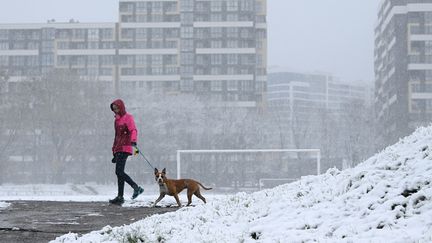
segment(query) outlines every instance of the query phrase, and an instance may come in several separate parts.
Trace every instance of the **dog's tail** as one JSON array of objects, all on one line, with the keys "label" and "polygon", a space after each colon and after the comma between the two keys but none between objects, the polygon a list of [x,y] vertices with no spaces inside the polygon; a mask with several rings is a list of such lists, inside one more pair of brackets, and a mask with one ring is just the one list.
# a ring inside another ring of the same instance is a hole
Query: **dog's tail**
[{"label": "dog's tail", "polygon": [[213,188],[208,188],[204,186],[199,182],[196,183],[201,186],[201,187],[206,190],[210,190]]}]

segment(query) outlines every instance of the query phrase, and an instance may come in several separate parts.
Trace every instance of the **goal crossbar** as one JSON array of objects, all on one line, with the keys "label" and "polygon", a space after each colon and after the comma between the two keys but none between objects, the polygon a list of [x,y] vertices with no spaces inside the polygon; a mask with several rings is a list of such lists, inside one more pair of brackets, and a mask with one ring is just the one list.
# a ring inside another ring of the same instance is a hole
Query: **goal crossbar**
[{"label": "goal crossbar", "polygon": [[319,175],[320,173],[321,162],[320,164],[321,156],[320,149],[228,149],[224,150],[177,150],[177,179],[180,179],[181,163],[181,154],[184,153],[202,153],[200,154],[207,153],[251,153],[272,152],[313,152],[317,153],[317,175]]}]

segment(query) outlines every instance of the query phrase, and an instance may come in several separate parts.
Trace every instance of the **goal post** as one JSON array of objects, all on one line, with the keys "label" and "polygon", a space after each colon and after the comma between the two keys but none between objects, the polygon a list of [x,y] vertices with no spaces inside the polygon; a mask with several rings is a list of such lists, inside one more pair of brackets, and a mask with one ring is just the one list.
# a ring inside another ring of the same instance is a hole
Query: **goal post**
[{"label": "goal post", "polygon": [[267,153],[288,152],[293,152],[312,153],[316,153],[316,171],[317,175],[319,175],[321,170],[321,154],[320,149],[228,149],[226,150],[177,150],[176,160],[177,166],[177,179],[181,179],[181,155],[184,154],[198,154],[221,153]]}]

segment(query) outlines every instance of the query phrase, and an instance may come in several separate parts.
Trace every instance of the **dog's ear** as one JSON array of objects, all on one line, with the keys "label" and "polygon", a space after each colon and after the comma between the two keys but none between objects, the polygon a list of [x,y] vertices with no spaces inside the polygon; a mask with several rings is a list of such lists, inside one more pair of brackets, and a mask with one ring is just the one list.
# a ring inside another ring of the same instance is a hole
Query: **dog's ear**
[{"label": "dog's ear", "polygon": [[163,174],[166,174],[166,169],[165,167],[162,171]]},{"label": "dog's ear", "polygon": [[154,168],[154,173],[157,174],[158,173],[158,169],[156,168]]}]

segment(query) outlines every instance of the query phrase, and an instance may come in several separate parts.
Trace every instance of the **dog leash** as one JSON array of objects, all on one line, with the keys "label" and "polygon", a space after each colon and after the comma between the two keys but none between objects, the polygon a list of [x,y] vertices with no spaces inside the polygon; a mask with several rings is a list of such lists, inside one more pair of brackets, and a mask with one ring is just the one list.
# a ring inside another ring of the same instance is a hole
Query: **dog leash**
[{"label": "dog leash", "polygon": [[138,151],[138,152],[144,159],[153,170],[154,170],[154,167],[152,165],[144,155],[141,151],[141,149],[136,146],[135,146]]}]

